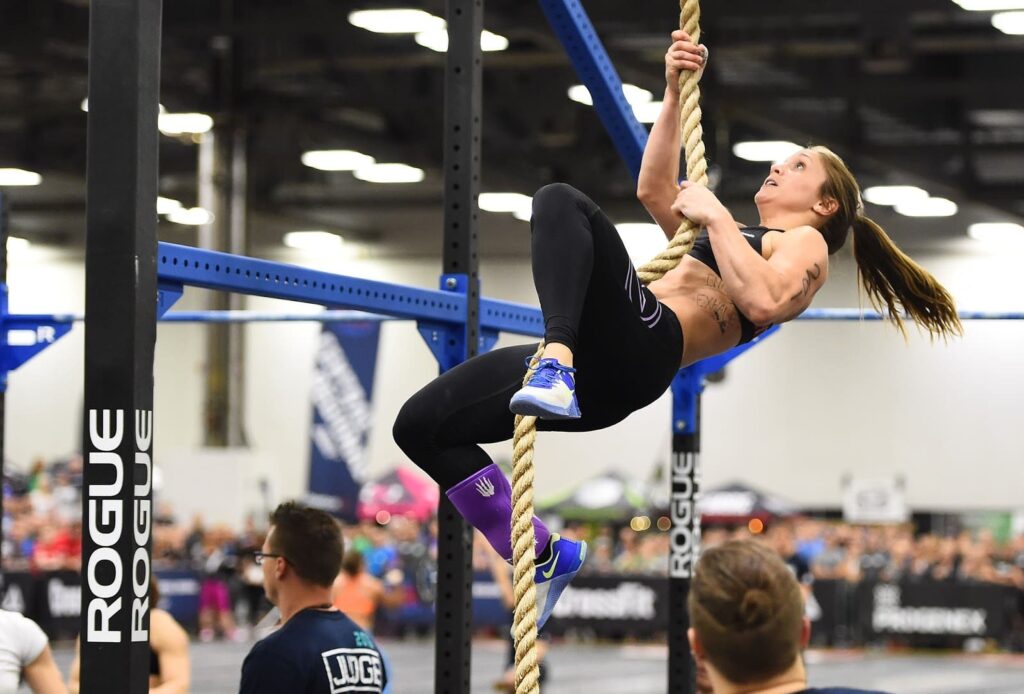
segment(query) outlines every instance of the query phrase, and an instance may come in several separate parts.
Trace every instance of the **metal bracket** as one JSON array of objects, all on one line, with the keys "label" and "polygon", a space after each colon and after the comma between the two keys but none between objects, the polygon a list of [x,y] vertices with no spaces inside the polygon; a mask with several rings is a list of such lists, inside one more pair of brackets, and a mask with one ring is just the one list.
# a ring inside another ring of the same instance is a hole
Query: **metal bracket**
[{"label": "metal bracket", "polygon": [[158,282],[157,301],[157,317],[161,319],[175,303],[182,298],[184,291],[184,285],[180,284],[160,281]]},{"label": "metal bracket", "polygon": [[[418,330],[437,360],[442,371],[448,370],[465,360],[466,325],[460,325],[430,321],[418,321],[417,326]],[[468,285],[468,277],[464,274],[443,274],[440,279],[440,287],[442,291],[456,293],[466,296]]]},{"label": "metal bracket", "polygon": [[73,316],[23,314],[14,316],[8,312],[8,288],[6,284],[0,284],[0,391],[6,391],[9,372],[13,371],[44,350],[69,332],[73,323]]},{"label": "metal bracket", "polygon": [[[466,327],[463,325],[421,320],[417,322],[418,330],[437,360],[442,370],[447,371],[465,360]],[[446,274],[441,276],[440,284],[441,290],[465,295],[468,287],[468,277],[464,274]],[[477,352],[484,353],[490,350],[498,340],[499,330],[480,327]]]}]

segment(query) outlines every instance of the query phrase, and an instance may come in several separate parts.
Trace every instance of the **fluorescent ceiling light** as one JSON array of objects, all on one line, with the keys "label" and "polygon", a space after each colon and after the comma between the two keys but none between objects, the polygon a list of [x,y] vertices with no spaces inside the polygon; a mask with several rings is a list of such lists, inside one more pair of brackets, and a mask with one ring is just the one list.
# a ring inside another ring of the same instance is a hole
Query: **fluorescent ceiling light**
[{"label": "fluorescent ceiling light", "polygon": [[623,93],[628,103],[633,106],[651,102],[653,98],[652,92],[625,82],[622,86]]},{"label": "fluorescent ceiling light", "polygon": [[494,52],[506,50],[508,48],[509,42],[507,38],[498,34],[493,33],[484,29],[481,34],[481,50],[485,52]]},{"label": "fluorescent ceiling light", "polygon": [[349,14],[348,19],[352,25],[377,33],[416,33],[442,29],[446,27],[446,20],[417,9],[383,9],[379,10],[367,10],[355,11]]},{"label": "fluorescent ceiling light", "polygon": [[899,204],[925,200],[929,198],[929,192],[915,186],[894,185],[890,186],[873,186],[866,189],[861,193],[864,200],[873,204],[890,206]]},{"label": "fluorescent ceiling light", "polygon": [[530,208],[526,208],[513,211],[513,217],[518,220],[523,221],[530,222],[532,218],[532,204]]},{"label": "fluorescent ceiling light", "polygon": [[616,225],[617,229],[629,256],[635,265],[646,263],[667,247],[668,241],[664,231],[655,223],[621,223]]},{"label": "fluorescent ceiling light", "polygon": [[[447,52],[449,40],[447,29],[437,29],[418,33],[414,36],[416,43],[437,52]],[[481,34],[481,50],[485,52],[493,52],[506,50],[509,44],[508,39],[500,35],[484,30]]]},{"label": "fluorescent ceiling light", "polygon": [[[89,112],[89,101],[87,97],[82,100],[80,104],[80,110],[84,112]],[[166,114],[166,108],[162,104],[158,104],[158,110],[159,114]]]},{"label": "fluorescent ceiling light", "polygon": [[191,226],[200,226],[210,224],[213,220],[213,215],[205,209],[200,207],[192,208],[180,208],[169,213],[167,219],[174,223]]},{"label": "fluorescent ceiling light", "polygon": [[952,0],[958,5],[965,10],[972,11],[986,11],[1017,10],[1024,9],[1024,0]]},{"label": "fluorescent ceiling light", "polygon": [[355,170],[353,175],[360,180],[375,183],[414,183],[422,181],[425,176],[423,170],[418,168],[399,163],[383,163],[381,164],[373,164],[367,167]]},{"label": "fluorescent ceiling light", "polygon": [[977,126],[997,129],[1000,128],[1019,128],[1024,127],[1024,110],[1012,109],[982,109],[969,112],[969,119]]},{"label": "fluorescent ceiling light", "polygon": [[1024,246],[1024,226],[1014,223],[1004,222],[996,223],[978,223],[969,225],[968,234],[970,238],[986,243],[1001,244],[1017,246]]},{"label": "fluorescent ceiling light", "polygon": [[343,243],[343,238],[336,234],[324,231],[295,231],[286,233],[283,238],[284,245],[296,249],[315,251],[328,251],[340,248]]},{"label": "fluorescent ceiling light", "polygon": [[958,210],[956,203],[951,200],[943,198],[930,197],[923,199],[898,203],[894,207],[895,211],[900,214],[913,217],[946,217],[955,215]]},{"label": "fluorescent ceiling light", "polygon": [[213,126],[213,119],[209,115],[200,113],[166,113],[160,115],[158,119],[158,126],[160,131],[167,135],[202,134],[211,130]]},{"label": "fluorescent ceiling light", "polygon": [[992,25],[1003,33],[1011,35],[1024,35],[1024,11],[1018,11],[1014,12],[1003,12],[992,15]]},{"label": "fluorescent ceiling light", "polygon": [[481,193],[478,198],[478,202],[480,209],[490,212],[507,213],[516,213],[525,214],[528,220],[532,209],[532,197],[518,193]]},{"label": "fluorescent ceiling light", "polygon": [[6,249],[8,254],[23,252],[28,249],[31,245],[30,241],[26,239],[12,236],[7,239]]},{"label": "fluorescent ceiling light", "polygon": [[373,157],[356,151],[348,150],[319,150],[305,152],[301,158],[303,164],[312,168],[327,171],[352,171],[373,165],[376,161]]},{"label": "fluorescent ceiling light", "polygon": [[182,204],[177,200],[161,197],[157,197],[157,213],[160,215],[166,215],[182,208]]},{"label": "fluorescent ceiling light", "polygon": [[662,109],[662,104],[658,102],[653,101],[646,103],[633,105],[633,114],[640,123],[654,123],[660,114]]},{"label": "fluorescent ceiling light", "polygon": [[569,88],[567,92],[570,99],[576,102],[589,106],[593,106],[593,100],[588,88],[584,85],[574,85]]},{"label": "fluorescent ceiling light", "polygon": [[42,180],[42,176],[38,173],[17,168],[0,168],[0,187],[7,186],[35,186],[40,184]]},{"label": "fluorescent ceiling light", "polygon": [[759,162],[777,162],[782,160],[802,149],[799,145],[788,141],[747,141],[734,144],[732,153],[737,157],[748,161]]},{"label": "fluorescent ceiling light", "polygon": [[[650,91],[625,82],[622,86],[622,92],[624,97],[629,104],[635,107],[639,105],[651,102],[653,95]],[[567,92],[570,99],[579,103],[589,106],[593,106],[593,100],[588,88],[584,85],[573,85]]]},{"label": "fluorescent ceiling light", "polygon": [[448,34],[446,29],[436,29],[431,31],[420,32],[415,35],[414,39],[417,44],[437,52],[447,52],[449,41]]}]

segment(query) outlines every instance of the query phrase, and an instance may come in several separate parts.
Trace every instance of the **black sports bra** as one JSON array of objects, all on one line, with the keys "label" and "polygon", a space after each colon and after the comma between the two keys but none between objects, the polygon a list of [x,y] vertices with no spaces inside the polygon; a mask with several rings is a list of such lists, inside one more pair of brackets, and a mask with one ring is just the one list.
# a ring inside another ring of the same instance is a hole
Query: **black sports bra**
[{"label": "black sports bra", "polygon": [[[694,243],[693,247],[688,254],[707,266],[718,275],[722,276],[714,255],[707,229],[702,229]],[[779,229],[774,229],[760,226],[741,227],[740,231],[751,246],[759,255],[762,251],[763,236],[770,231],[784,231]],[[756,326],[741,312],[737,309],[741,330],[741,338],[738,344],[744,344],[749,342],[769,328],[771,324],[760,326]]]}]

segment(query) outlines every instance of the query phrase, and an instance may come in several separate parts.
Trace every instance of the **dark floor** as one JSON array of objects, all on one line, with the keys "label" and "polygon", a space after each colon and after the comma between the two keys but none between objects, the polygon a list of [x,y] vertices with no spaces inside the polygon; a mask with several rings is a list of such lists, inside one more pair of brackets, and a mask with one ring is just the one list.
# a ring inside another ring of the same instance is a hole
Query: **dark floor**
[{"label": "dark floor", "polygon": [[[812,651],[807,654],[811,685],[844,685],[903,694],[1024,694],[1024,656],[912,655],[893,655],[856,652]],[[666,648],[657,646],[622,646],[555,643],[549,655],[552,676],[542,689],[543,694],[663,694],[666,690]],[[193,669],[192,694],[224,694],[236,691],[240,664],[250,643],[195,643],[192,647]],[[391,661],[395,694],[433,694],[433,650],[431,641],[382,641],[381,645]],[[500,676],[505,655],[505,644],[497,641],[474,642],[472,665],[472,692],[493,692],[492,683]],[[65,674],[72,654],[66,646],[56,646],[55,653]]]}]

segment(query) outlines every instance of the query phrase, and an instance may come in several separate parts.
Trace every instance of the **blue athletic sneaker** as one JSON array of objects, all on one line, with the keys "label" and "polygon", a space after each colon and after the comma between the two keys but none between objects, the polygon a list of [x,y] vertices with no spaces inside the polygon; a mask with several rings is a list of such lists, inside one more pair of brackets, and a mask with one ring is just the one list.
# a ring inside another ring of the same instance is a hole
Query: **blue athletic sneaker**
[{"label": "blue athletic sneaker", "polygon": [[538,609],[538,618],[537,625],[538,631],[543,627],[551,615],[559,597],[581,568],[586,556],[587,548],[586,542],[567,539],[553,533],[549,538],[550,555],[546,561],[535,568],[536,602]]},{"label": "blue athletic sneaker", "polygon": [[[548,358],[539,361],[526,385],[513,395],[508,409],[515,414],[537,417],[541,419],[575,419],[581,416],[575,393],[574,375],[575,369],[560,364],[556,359]],[[530,359],[525,360],[529,368]]]}]

